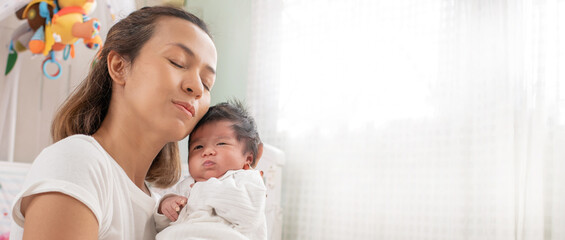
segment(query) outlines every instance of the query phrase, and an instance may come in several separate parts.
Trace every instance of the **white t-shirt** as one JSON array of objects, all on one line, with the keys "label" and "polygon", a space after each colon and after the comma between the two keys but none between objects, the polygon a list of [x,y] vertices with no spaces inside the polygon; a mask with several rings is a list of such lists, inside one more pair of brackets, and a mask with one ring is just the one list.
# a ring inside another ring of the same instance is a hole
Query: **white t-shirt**
[{"label": "white t-shirt", "polygon": [[123,170],[93,137],[84,135],[72,135],[44,149],[35,160],[23,185],[22,191],[16,196],[12,211],[12,215],[16,224],[13,224],[10,236],[10,240],[22,239],[23,234],[24,218],[20,211],[21,199],[23,197],[46,192],[59,192],[71,196],[86,205],[94,214],[99,224],[98,238],[102,240],[145,239],[154,239],[156,234],[153,216],[156,200],[155,195],[149,196],[140,189],[131,181]]}]

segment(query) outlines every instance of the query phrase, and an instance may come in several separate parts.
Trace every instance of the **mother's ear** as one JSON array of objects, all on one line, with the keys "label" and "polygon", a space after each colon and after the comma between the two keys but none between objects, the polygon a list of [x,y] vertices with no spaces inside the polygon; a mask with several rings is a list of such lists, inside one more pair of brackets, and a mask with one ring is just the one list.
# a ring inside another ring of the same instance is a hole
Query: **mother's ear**
[{"label": "mother's ear", "polygon": [[258,146],[257,150],[257,154],[255,162],[252,167],[255,168],[257,165],[259,161],[262,156],[263,152],[263,143],[260,143]]},{"label": "mother's ear", "polygon": [[110,75],[113,80],[113,82],[119,85],[125,85],[125,77],[128,69],[127,68],[129,62],[126,61],[121,55],[116,52],[112,50],[108,54],[107,60],[108,70]]}]

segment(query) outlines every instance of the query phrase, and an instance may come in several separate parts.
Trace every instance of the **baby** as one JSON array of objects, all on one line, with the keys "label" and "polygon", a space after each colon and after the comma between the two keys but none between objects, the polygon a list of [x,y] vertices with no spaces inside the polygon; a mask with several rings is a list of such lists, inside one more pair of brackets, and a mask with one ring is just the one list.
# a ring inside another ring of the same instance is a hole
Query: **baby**
[{"label": "baby", "polygon": [[158,233],[155,239],[266,239],[266,223],[265,212],[266,190],[260,172],[252,169],[257,163],[262,153],[262,145],[253,119],[239,102],[219,103],[210,108],[193,130],[189,137],[189,154],[188,161],[190,177],[177,184],[176,193],[182,195],[167,194],[163,197],[155,214],[155,219]]}]

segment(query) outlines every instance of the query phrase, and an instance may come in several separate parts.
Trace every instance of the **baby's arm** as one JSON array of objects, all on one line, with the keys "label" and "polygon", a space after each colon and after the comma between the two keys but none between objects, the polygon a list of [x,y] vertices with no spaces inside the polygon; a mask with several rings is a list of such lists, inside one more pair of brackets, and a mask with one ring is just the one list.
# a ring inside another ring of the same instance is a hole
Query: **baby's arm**
[{"label": "baby's arm", "polygon": [[[180,209],[185,205],[183,204],[177,203],[176,200],[184,198],[184,203],[186,203],[186,198],[178,195],[172,194],[166,194],[161,200],[158,205],[155,209],[153,213],[157,232],[161,231],[168,226],[172,222],[177,220],[178,216],[178,212],[172,211],[176,215],[171,215],[171,209],[177,209],[173,205],[177,204],[180,212]],[[169,215],[163,215],[163,212],[165,212]],[[173,203],[169,202],[171,201],[176,201]]]},{"label": "baby's arm", "polygon": [[187,201],[187,198],[183,196],[177,195],[168,195],[170,196],[165,196],[161,201],[158,209],[158,213],[161,214],[165,215],[168,219],[172,221],[176,221],[178,218],[178,214],[182,208],[186,205]]},{"label": "baby's arm", "polygon": [[[158,203],[154,210],[154,217],[156,225],[157,232],[161,231],[171,223],[171,221],[175,221],[177,219],[172,217],[172,219],[168,216],[163,215],[163,212],[161,208],[163,202],[170,197],[175,197],[180,195],[183,196],[188,196],[190,192],[190,184],[194,183],[193,179],[189,177],[178,183],[165,194]],[[185,197],[185,203],[187,202]],[[179,208],[183,208],[180,205]],[[176,215],[178,218],[178,213]]]}]

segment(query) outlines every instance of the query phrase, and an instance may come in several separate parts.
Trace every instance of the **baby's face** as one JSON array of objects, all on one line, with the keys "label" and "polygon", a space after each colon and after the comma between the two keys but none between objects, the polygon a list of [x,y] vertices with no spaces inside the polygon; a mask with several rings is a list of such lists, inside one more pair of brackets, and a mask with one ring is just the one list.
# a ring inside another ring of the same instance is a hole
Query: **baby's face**
[{"label": "baby's face", "polygon": [[212,177],[219,178],[229,170],[234,170],[243,169],[244,166],[252,161],[252,153],[243,154],[244,144],[238,140],[235,133],[231,127],[233,123],[226,120],[219,121],[208,123],[202,126],[190,135],[189,152],[189,171],[191,176],[197,181],[205,181]]}]

